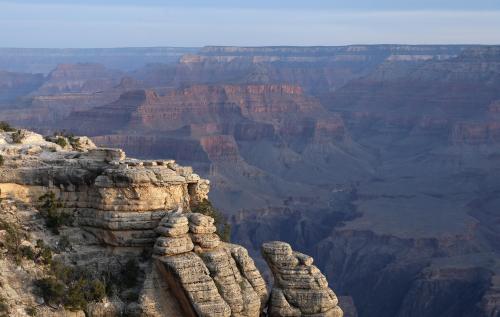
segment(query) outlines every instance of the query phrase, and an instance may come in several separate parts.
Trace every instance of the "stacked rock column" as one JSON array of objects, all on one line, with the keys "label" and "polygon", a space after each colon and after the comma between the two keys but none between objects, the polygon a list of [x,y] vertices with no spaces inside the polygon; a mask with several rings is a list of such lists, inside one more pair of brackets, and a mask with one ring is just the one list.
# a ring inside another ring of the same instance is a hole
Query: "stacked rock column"
[{"label": "stacked rock column", "polygon": [[316,266],[312,265],[313,261],[312,257],[293,251],[290,245],[283,242],[275,241],[262,244],[262,253],[272,272],[274,277],[274,284],[268,306],[268,312],[270,317],[297,316],[336,317],[342,317],[343,313],[338,304],[337,297],[329,287],[325,277]]},{"label": "stacked rock column", "polygon": [[197,213],[187,213],[175,212],[165,217],[155,231],[160,235],[155,243],[154,250],[157,266],[171,288],[176,290],[175,295],[183,308],[186,316],[226,316],[259,317],[263,309],[267,298],[267,291],[265,283],[246,250],[242,247],[222,242],[217,234],[213,218]]},{"label": "stacked rock column", "polygon": [[192,240],[195,245],[195,251],[199,252],[203,250],[208,250],[217,248],[221,242],[219,236],[215,233],[217,229],[214,223],[214,218],[198,213],[191,213],[186,215],[188,215],[190,223],[189,224],[189,229],[190,235]]},{"label": "stacked rock column", "polygon": [[188,218],[179,213],[174,213],[167,218],[166,221],[162,221],[155,231],[161,235],[156,241],[154,248],[154,254],[159,256],[170,255],[174,255],[188,252],[193,250],[194,246],[192,241],[188,234],[189,226]]}]

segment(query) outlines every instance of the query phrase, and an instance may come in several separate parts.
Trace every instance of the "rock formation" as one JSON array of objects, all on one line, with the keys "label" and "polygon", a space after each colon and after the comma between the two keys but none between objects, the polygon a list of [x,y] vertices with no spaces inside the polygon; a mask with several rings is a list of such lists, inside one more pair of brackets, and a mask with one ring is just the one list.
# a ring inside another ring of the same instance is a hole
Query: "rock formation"
[{"label": "rock formation", "polygon": [[[173,161],[143,161],[126,158],[124,152],[118,149],[94,148],[87,149],[83,152],[61,151],[59,145],[46,141],[39,135],[24,131],[25,135],[20,144],[11,143],[4,147],[4,153],[10,154],[0,172],[2,194],[35,202],[42,193],[51,191],[61,198],[66,209],[76,209],[75,218],[79,225],[94,233],[106,243],[118,246],[146,246],[155,241],[156,235],[154,231],[161,219],[170,211],[180,208],[186,209],[207,197],[209,182],[194,174],[191,168],[180,166]],[[9,140],[13,133],[5,133],[5,140]]]},{"label": "rock formation", "polygon": [[344,312],[337,306],[338,302],[337,297],[332,290],[328,287],[328,283],[325,277],[313,263],[313,258],[304,254],[298,252],[294,252],[289,244],[283,242],[275,241],[262,244],[262,253],[266,261],[270,267],[274,277],[274,283],[268,308],[269,316],[309,316],[342,317]]},{"label": "rock formation", "polygon": [[213,218],[195,213],[170,213],[160,224],[156,231],[162,235],[156,241],[154,251],[158,267],[167,281],[175,291],[186,315],[188,316],[259,316],[267,300],[267,291],[265,283],[246,250],[242,247],[221,242],[216,232]]},{"label": "rock formation", "polygon": [[[289,245],[274,242],[264,245],[265,254],[275,275],[275,286],[269,307],[266,283],[244,247],[220,241],[214,218],[190,211],[208,196],[209,182],[194,174],[192,168],[177,165],[173,160],[137,160],[128,158],[121,149],[98,148],[86,137],[43,137],[27,130],[0,133],[0,152],[2,159],[0,170],[0,189],[1,197],[20,204],[38,206],[38,197],[51,192],[59,200],[62,211],[74,217],[74,222],[66,230],[72,230],[72,240],[79,236],[78,248],[66,254],[64,250],[59,258],[89,266],[96,274],[113,266],[113,257],[135,258],[138,251],[152,249],[153,260],[144,280],[138,302],[132,301],[126,306],[123,301],[131,297],[134,288],[125,289],[118,299],[106,298],[104,303],[93,303],[86,307],[87,314],[94,316],[125,313],[130,315],[157,316],[227,316],[258,317],[267,310],[274,316],[342,316],[335,295],[327,286],[326,278],[312,265],[312,258],[292,252]],[[38,227],[32,233],[47,240],[52,239]],[[11,291],[9,299],[20,301],[16,291]],[[8,286],[14,283],[11,276],[7,276]],[[278,305],[286,305],[289,309],[278,309]],[[100,242],[100,247],[92,243],[94,239]],[[0,247],[5,243],[0,234]],[[26,239],[25,246],[33,243]],[[34,301],[28,297],[25,301]]]}]

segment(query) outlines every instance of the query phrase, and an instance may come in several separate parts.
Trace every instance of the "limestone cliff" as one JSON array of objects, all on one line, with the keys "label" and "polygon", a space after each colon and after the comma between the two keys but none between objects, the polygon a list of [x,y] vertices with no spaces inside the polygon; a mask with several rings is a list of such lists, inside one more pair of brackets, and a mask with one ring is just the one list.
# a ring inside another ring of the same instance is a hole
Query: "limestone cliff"
[{"label": "limestone cliff", "polygon": [[[287,266],[294,271],[286,276],[288,288],[283,285],[283,275],[275,275],[275,285],[283,290],[281,296],[287,303],[288,311],[274,309],[278,291],[273,290],[272,302],[268,305],[268,292],[266,283],[245,248],[221,241],[213,218],[191,211],[208,197],[209,181],[201,178],[189,167],[180,166],[172,160],[139,160],[128,158],[121,149],[98,148],[86,137],[46,137],[24,130],[0,132],[0,188],[1,200],[0,246],[3,256],[0,262],[0,312],[18,316],[31,315],[34,311],[40,316],[79,316],[84,313],[89,316],[260,316],[268,312],[272,316],[298,316],[320,313],[326,316],[342,316],[335,294],[327,287],[326,279],[312,264],[312,259],[304,255],[286,254],[278,265],[270,261],[272,271],[287,274],[282,271]],[[61,284],[71,274],[77,274],[76,287]],[[51,283],[60,283],[62,301],[54,300],[56,289]],[[69,265],[64,274],[54,269],[55,263]],[[79,302],[75,292],[83,292],[84,303]],[[100,280],[107,282],[98,297]],[[304,304],[310,296],[314,307]],[[94,279],[86,285],[86,277]]]}]

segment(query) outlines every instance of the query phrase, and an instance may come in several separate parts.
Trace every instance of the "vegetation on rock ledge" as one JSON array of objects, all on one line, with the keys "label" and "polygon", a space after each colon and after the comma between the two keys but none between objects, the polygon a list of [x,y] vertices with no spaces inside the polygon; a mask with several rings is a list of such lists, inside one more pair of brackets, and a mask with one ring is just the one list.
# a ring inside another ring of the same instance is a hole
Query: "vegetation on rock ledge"
[{"label": "vegetation on rock ledge", "polygon": [[68,143],[65,138],[61,137],[57,137],[54,143],[55,143],[62,147],[63,148],[67,146],[68,144]]},{"label": "vegetation on rock ledge", "polygon": [[7,250],[7,255],[12,257],[17,264],[19,264],[26,253],[23,246],[21,244],[22,239],[26,237],[25,233],[21,231],[19,227],[11,223],[7,222],[3,220],[0,220],[0,230],[5,230],[5,236],[1,242],[0,241],[0,246]]},{"label": "vegetation on rock ledge", "polygon": [[68,143],[72,146],[74,150],[78,151],[82,151],[82,146],[80,142],[80,138],[74,136],[74,134],[69,133],[64,130],[53,133],[56,140],[52,140],[48,139],[47,140],[57,144],[64,148],[68,145]]},{"label": "vegetation on rock ledge", "polygon": [[59,230],[61,226],[66,225],[68,226],[72,224],[73,220],[70,215],[61,210],[64,207],[62,202],[60,199],[56,199],[55,193],[51,191],[39,197],[40,206],[39,208],[43,215],[46,219],[46,224],[49,229],[55,234],[59,234]]},{"label": "vegetation on rock ledge", "polygon": [[217,229],[217,233],[221,239],[221,240],[226,242],[230,242],[231,234],[231,226],[224,215],[214,207],[210,201],[206,199],[205,199],[195,207],[193,208],[192,212],[199,213],[214,218]]},{"label": "vegetation on rock ledge", "polygon": [[24,131],[19,129],[12,133],[12,141],[15,143],[22,143],[23,140],[26,136]]},{"label": "vegetation on rock ledge", "polygon": [[94,302],[102,300],[106,295],[106,287],[104,282],[101,278],[96,278],[87,270],[77,267],[67,266],[59,261],[52,261],[48,268],[48,276],[35,281],[35,285],[39,296],[43,297],[46,304],[59,306],[62,305],[67,308],[74,311],[81,310],[85,310],[90,302]]},{"label": "vegetation on rock ledge", "polygon": [[17,130],[14,128],[8,123],[4,121],[0,121],[0,132],[13,132]]}]

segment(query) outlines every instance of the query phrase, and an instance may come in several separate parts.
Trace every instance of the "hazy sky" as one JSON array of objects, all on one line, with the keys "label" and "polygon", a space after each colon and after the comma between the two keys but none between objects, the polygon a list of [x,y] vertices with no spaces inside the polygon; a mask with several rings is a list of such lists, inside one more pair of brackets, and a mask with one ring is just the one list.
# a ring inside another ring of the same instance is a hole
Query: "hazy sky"
[{"label": "hazy sky", "polygon": [[274,45],[328,45],[394,43],[421,44],[449,43],[462,44],[500,44],[500,0],[304,0],[272,1],[256,0],[248,1],[226,0],[145,0],[139,1],[119,0],[54,0],[50,1],[20,0],[10,1],[0,0],[0,47],[98,47],[236,45],[247,46]]}]

